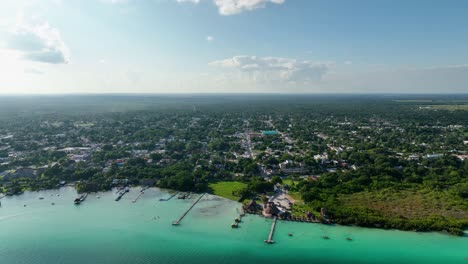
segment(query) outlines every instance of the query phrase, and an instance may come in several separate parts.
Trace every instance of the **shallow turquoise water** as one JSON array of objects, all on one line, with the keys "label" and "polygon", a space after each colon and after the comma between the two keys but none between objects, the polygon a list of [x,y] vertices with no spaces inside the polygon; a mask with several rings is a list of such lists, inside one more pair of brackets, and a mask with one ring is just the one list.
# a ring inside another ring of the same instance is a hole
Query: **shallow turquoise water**
[{"label": "shallow turquoise water", "polygon": [[[3,198],[0,210],[0,263],[32,263],[36,264],[63,263],[252,263],[346,263],[468,263],[468,237],[457,237],[436,233],[419,233],[288,222],[279,221],[274,237],[275,244],[267,245],[262,241],[267,238],[272,221],[256,216],[246,216],[238,229],[231,229],[230,225],[237,214],[240,204],[207,194],[183,220],[179,226],[171,225],[193,201],[173,199],[162,203],[158,199],[170,196],[166,190],[150,189],[135,203],[131,202],[139,193],[138,189],[133,189],[118,202],[114,201],[115,192],[99,193],[100,199],[94,194],[79,206],[73,204],[76,193],[71,187],[58,190],[27,193],[17,196]],[[330,240],[323,240],[322,235],[330,236]],[[352,237],[354,241],[347,241],[345,237]],[[291,238],[287,233],[294,233]]]}]

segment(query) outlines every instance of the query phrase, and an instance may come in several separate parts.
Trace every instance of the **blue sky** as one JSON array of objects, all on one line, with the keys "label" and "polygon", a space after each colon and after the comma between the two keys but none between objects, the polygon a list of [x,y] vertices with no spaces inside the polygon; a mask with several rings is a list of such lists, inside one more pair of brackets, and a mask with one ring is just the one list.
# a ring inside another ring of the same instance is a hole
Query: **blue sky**
[{"label": "blue sky", "polygon": [[176,93],[261,92],[286,93],[420,93],[468,92],[468,1],[409,1],[361,0],[357,1],[333,0],[35,0],[2,0],[0,6],[0,93]]}]

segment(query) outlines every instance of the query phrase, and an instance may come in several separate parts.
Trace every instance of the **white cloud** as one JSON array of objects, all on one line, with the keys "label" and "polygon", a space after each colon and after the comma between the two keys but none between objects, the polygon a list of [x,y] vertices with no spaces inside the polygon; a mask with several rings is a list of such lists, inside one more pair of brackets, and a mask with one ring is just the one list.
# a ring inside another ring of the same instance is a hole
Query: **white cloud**
[{"label": "white cloud", "polygon": [[232,69],[237,70],[256,81],[264,81],[268,82],[273,81],[280,81],[294,83],[307,83],[321,80],[323,76],[327,73],[332,63],[318,63],[306,60],[298,60],[289,58],[271,57],[243,56],[234,56],[236,57],[211,62],[210,65],[228,69]]},{"label": "white cloud", "polygon": [[[268,3],[278,4],[282,4],[287,0],[213,0],[213,3],[217,6],[218,10],[221,15],[233,15],[241,13],[245,11],[251,11],[256,9],[263,8]],[[178,3],[187,3],[198,4],[202,0],[174,0]],[[107,1],[125,1],[123,0],[104,0]]]},{"label": "white cloud", "polygon": [[214,37],[212,36],[207,36],[206,39],[206,41],[210,42],[214,41]]},{"label": "white cloud", "polygon": [[346,60],[348,61],[344,61],[344,64],[347,65],[352,65],[352,61]]},{"label": "white cloud", "polygon": [[129,0],[101,0],[102,2],[114,4],[127,2]]},{"label": "white cloud", "polygon": [[59,30],[50,26],[46,21],[35,25],[24,24],[19,24],[15,30],[11,33],[7,41],[7,47],[10,49],[20,51],[22,54],[23,59],[39,62],[55,64],[69,63],[70,59],[70,53],[68,48],[62,39]]},{"label": "white cloud", "polygon": [[220,14],[223,15],[231,15],[238,14],[244,11],[251,11],[259,8],[263,8],[267,3],[281,4],[285,2],[285,0],[214,0],[215,5],[217,6]]},{"label": "white cloud", "polygon": [[175,0],[179,3],[190,3],[197,4],[201,1],[199,0]]}]

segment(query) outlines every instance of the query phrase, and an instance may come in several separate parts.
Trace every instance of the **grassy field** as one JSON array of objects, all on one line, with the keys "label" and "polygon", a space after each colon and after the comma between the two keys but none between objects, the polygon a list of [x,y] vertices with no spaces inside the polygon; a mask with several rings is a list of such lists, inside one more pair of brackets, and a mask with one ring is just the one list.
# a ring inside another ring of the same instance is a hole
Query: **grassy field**
[{"label": "grassy field", "polygon": [[340,199],[345,206],[354,207],[367,207],[377,211],[383,215],[391,217],[404,217],[408,219],[421,219],[426,218],[432,215],[437,215],[461,220],[468,219],[468,202],[459,197],[455,197],[444,192],[428,191],[411,191],[407,190],[397,192],[393,191],[365,192],[341,196]]},{"label": "grassy field", "polygon": [[283,179],[283,184],[287,184],[287,185],[291,186],[298,183],[300,181],[295,181],[291,179]]},{"label": "grassy field", "polygon": [[295,192],[289,191],[288,193],[296,202],[296,204],[303,204],[302,197],[300,193],[299,192]]},{"label": "grassy field", "polygon": [[426,108],[434,110],[446,110],[450,111],[461,110],[468,111],[468,100],[394,100],[395,102],[403,104],[412,104],[418,106],[422,108]]},{"label": "grassy field", "polygon": [[441,104],[446,103],[444,104],[459,103],[468,103],[468,100],[439,100],[421,99],[404,99],[402,100],[393,100],[394,102],[403,103],[434,103]]},{"label": "grassy field", "polygon": [[446,110],[450,111],[461,110],[468,111],[468,100],[395,100],[393,101],[402,104],[414,105],[419,107],[421,108],[425,108],[433,110]]},{"label": "grassy field", "polygon": [[426,103],[435,102],[435,100],[419,99],[409,99],[405,100],[406,99],[402,100],[393,100],[394,102],[403,103]]},{"label": "grassy field", "polygon": [[231,181],[220,181],[222,182],[211,183],[210,182],[209,187],[215,195],[223,197],[229,199],[237,201],[240,197],[233,195],[233,191],[237,191],[242,189],[248,185],[246,184],[241,182]]},{"label": "grassy field", "polygon": [[[304,204],[302,200],[302,198],[299,192],[297,191],[293,191],[289,190],[288,193],[296,202],[296,205],[300,205]],[[284,179],[283,182],[283,184],[286,184],[290,186],[290,187],[294,186],[298,183],[300,182],[300,181],[289,179]]]},{"label": "grassy field", "polygon": [[452,111],[461,110],[468,111],[468,104],[462,104],[458,105],[454,104],[449,104],[445,105],[426,105],[423,107],[430,107],[430,109],[437,110],[447,110]]}]

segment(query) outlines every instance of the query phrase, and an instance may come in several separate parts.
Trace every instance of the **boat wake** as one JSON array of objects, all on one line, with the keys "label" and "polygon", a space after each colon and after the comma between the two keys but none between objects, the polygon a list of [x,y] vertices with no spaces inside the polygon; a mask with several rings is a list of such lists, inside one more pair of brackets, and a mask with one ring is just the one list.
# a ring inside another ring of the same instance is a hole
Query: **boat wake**
[{"label": "boat wake", "polygon": [[9,219],[18,217],[23,215],[27,215],[29,213],[20,213],[22,214],[18,214],[5,216],[0,217],[0,222],[5,221]]}]

